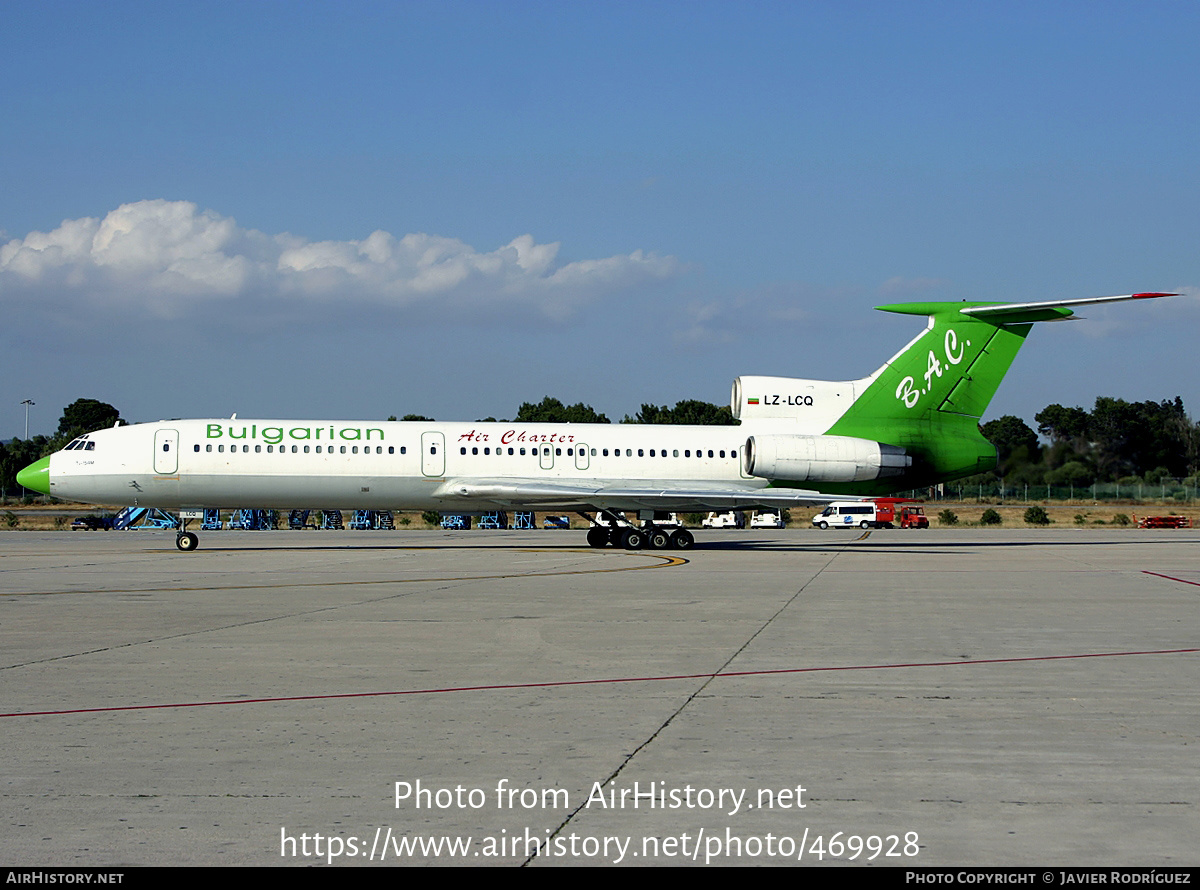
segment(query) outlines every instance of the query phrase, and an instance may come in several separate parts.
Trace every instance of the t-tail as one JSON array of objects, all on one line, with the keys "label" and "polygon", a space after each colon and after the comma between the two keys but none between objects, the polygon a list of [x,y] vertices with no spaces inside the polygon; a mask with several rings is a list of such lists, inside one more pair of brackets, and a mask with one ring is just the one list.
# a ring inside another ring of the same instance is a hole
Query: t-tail
[{"label": "t-tail", "polygon": [[873,374],[860,380],[833,383],[785,378],[742,377],[734,384],[734,414],[744,421],[759,421],[758,430],[746,443],[746,472],[788,486],[818,483],[823,492],[869,495],[917,488],[990,470],[996,465],[996,448],[979,432],[979,422],[1032,327],[1036,322],[1071,320],[1077,307],[1099,303],[1176,296],[1157,292],[1069,300],[1024,303],[942,302],[901,303],[876,307],[882,311],[928,317],[927,328]]}]

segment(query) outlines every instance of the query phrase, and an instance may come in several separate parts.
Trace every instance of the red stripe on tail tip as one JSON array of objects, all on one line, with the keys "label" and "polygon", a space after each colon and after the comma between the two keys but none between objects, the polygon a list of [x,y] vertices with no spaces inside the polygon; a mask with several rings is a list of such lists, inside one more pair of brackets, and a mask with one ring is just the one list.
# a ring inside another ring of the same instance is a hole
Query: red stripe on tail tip
[{"label": "red stripe on tail tip", "polygon": [[1180,295],[1175,293],[1166,293],[1149,292],[1145,293],[1136,293],[1131,295],[1133,299],[1166,297]]}]

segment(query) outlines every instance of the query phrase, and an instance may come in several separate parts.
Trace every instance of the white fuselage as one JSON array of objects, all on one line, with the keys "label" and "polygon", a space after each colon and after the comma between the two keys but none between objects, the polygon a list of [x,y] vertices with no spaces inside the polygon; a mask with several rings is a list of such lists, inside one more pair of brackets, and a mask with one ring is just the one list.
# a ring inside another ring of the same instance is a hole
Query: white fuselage
[{"label": "white fuselage", "polygon": [[88,434],[87,446],[54,453],[50,464],[51,495],[88,502],[178,508],[449,509],[475,511],[502,508],[495,495],[473,500],[455,481],[569,484],[599,479],[642,489],[696,486],[751,491],[767,487],[769,481],[745,475],[743,459],[747,427],[574,424],[300,421],[214,419],[166,421],[115,428]]}]

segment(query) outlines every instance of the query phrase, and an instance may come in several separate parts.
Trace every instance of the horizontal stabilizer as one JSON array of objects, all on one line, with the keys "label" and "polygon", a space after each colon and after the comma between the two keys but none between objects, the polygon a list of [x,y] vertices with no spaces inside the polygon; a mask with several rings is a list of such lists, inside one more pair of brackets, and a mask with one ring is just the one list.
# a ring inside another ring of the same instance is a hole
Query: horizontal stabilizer
[{"label": "horizontal stabilizer", "polygon": [[966,302],[961,304],[945,302],[925,302],[894,304],[875,307],[879,310],[901,314],[939,316],[954,312],[969,317],[1001,324],[1024,324],[1042,321],[1059,321],[1073,318],[1073,308],[1094,304],[1175,296],[1180,294],[1155,292],[1144,292],[1131,294],[1060,300],[1017,303],[1000,303]]},{"label": "horizontal stabilizer", "polygon": [[1067,320],[1073,316],[1072,307],[1103,303],[1177,296],[1173,293],[1148,292],[1143,293],[1063,300],[977,306],[961,309],[960,313],[968,316],[1007,323],[1017,323],[1052,320]]}]

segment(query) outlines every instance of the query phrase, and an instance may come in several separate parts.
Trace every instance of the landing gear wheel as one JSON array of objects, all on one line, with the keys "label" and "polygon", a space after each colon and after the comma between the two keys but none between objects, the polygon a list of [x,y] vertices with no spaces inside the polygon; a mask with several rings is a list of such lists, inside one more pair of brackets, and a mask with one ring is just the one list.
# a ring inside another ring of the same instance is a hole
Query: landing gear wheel
[{"label": "landing gear wheel", "polygon": [[628,550],[635,550],[640,549],[645,546],[645,537],[641,530],[631,528],[624,531],[621,540],[622,546]]},{"label": "landing gear wheel", "polygon": [[195,533],[185,532],[178,535],[176,541],[177,549],[184,552],[194,551],[198,546],[198,537]]},{"label": "landing gear wheel", "polygon": [[597,548],[602,548],[608,545],[610,541],[610,535],[607,529],[597,526],[592,526],[587,533],[587,542],[590,547]]},{"label": "landing gear wheel", "polygon": [[670,539],[668,534],[663,530],[656,527],[652,527],[645,530],[645,546],[650,549],[665,549],[669,544]]},{"label": "landing gear wheel", "polygon": [[694,545],[694,536],[687,530],[682,528],[675,531],[670,538],[670,546],[674,549],[682,550],[691,549]]}]

